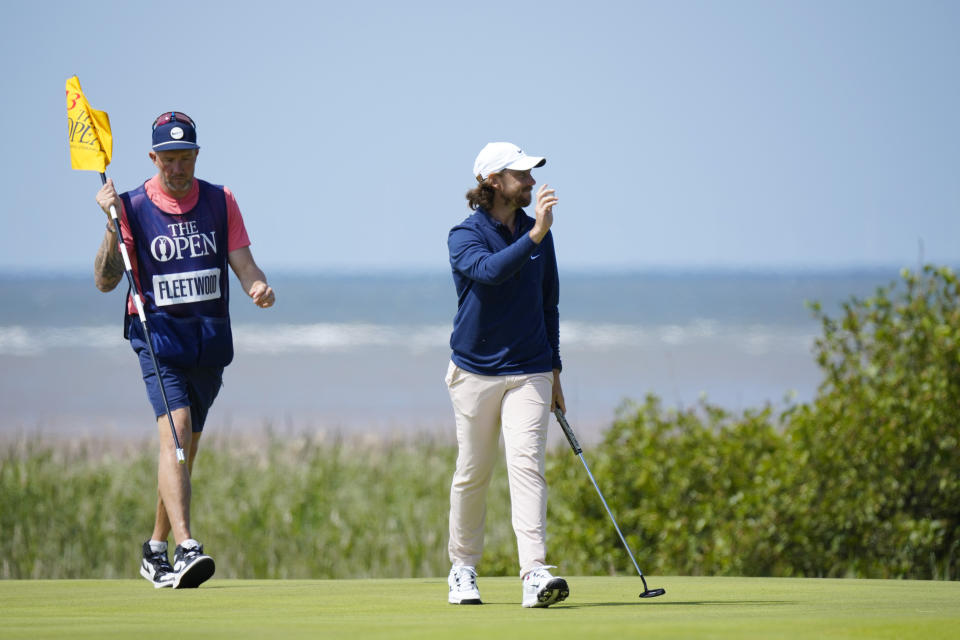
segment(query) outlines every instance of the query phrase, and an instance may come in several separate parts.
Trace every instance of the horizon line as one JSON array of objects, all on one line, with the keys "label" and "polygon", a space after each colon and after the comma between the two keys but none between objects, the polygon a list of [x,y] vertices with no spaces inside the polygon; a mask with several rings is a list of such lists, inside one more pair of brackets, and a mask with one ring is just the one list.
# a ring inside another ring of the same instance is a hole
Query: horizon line
[{"label": "horizon line", "polygon": [[[886,273],[898,273],[905,268],[915,272],[926,266],[945,266],[958,269],[959,264],[926,263],[909,265],[886,263],[810,264],[749,265],[717,264],[663,265],[599,265],[595,266],[575,265],[567,267],[560,266],[560,275],[646,275],[766,275]],[[399,267],[326,267],[315,266],[293,267],[288,266],[271,268],[269,273],[280,277],[301,276],[336,277],[405,277],[431,275],[446,275],[450,273],[449,267],[436,268],[419,266]],[[92,269],[75,267],[18,267],[0,266],[0,278],[31,277],[49,278],[58,277],[92,277]]]}]

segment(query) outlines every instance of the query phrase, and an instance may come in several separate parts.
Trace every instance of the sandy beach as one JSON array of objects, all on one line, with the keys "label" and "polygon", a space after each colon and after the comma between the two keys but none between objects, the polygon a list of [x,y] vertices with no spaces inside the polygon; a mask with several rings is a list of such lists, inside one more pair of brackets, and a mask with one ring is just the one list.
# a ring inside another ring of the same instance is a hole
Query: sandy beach
[{"label": "sandy beach", "polygon": [[[411,349],[381,346],[314,352],[269,354],[240,352],[225,372],[224,385],[209,417],[207,429],[252,433],[268,428],[281,432],[315,431],[392,434],[452,432],[452,417],[443,377],[450,352],[442,347]],[[586,440],[596,436],[613,420],[617,408],[625,399],[642,400],[646,393],[657,393],[667,406],[689,406],[703,394],[711,401],[733,410],[779,402],[792,390],[800,401],[811,398],[820,378],[805,345],[797,341],[748,352],[741,345],[711,339],[710,343],[568,349],[564,356],[565,368],[562,379],[570,420]],[[136,359],[123,342],[111,349],[60,349],[45,357],[0,355],[0,405],[4,407],[0,433],[39,433],[47,437],[93,435],[127,438],[152,434],[152,423]]]}]

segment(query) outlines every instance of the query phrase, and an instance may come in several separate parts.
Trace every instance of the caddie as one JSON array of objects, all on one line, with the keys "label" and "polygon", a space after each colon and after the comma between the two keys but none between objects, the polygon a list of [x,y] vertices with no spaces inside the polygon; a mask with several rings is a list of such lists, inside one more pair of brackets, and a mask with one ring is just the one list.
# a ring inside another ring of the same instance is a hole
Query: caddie
[{"label": "caddie", "polygon": [[[142,544],[141,574],[156,587],[195,588],[214,575],[215,563],[192,534],[190,525],[191,475],[207,414],[221,387],[223,372],[234,356],[229,311],[228,264],[239,280],[243,290],[259,308],[272,307],[276,295],[250,252],[250,243],[236,199],[229,189],[193,177],[199,149],[195,122],[180,111],[163,112],[153,123],[150,157],[158,173],[134,190],[118,194],[111,179],[96,194],[96,201],[108,216],[111,205],[120,211],[121,228],[135,282],[145,309],[159,372],[154,369],[131,295],[125,299],[124,335],[137,355],[159,432],[158,495],[154,528],[150,539]],[[114,228],[109,221],[95,260],[95,285],[104,293],[113,290],[124,276],[124,266]],[[161,378],[179,442],[187,453],[185,465],[179,465],[157,374]],[[176,544],[172,566],[169,560],[166,541],[171,533]]]}]

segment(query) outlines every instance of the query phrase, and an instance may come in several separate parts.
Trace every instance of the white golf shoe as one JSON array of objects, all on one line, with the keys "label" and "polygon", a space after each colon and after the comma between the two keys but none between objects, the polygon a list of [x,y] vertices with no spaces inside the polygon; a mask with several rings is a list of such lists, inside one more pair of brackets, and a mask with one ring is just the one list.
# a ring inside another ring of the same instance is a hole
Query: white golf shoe
[{"label": "white golf shoe", "polygon": [[560,577],[554,577],[547,569],[556,567],[541,566],[536,568],[525,575],[522,581],[522,606],[528,608],[543,608],[562,601],[568,597],[569,589],[566,580]]},{"label": "white golf shoe", "polygon": [[448,576],[448,586],[449,590],[448,601],[451,604],[471,604],[478,605],[482,603],[476,582],[477,574],[473,566],[453,566]]}]

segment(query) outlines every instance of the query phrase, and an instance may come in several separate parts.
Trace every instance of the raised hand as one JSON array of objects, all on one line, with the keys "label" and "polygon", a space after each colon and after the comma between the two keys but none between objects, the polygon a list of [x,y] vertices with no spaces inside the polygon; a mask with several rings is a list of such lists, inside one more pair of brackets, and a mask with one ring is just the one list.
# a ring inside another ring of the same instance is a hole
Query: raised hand
[{"label": "raised hand", "polygon": [[555,194],[555,190],[544,184],[537,190],[537,198],[535,210],[536,220],[534,225],[529,234],[532,240],[539,244],[552,226],[553,222],[553,207],[558,203],[558,199]]}]

